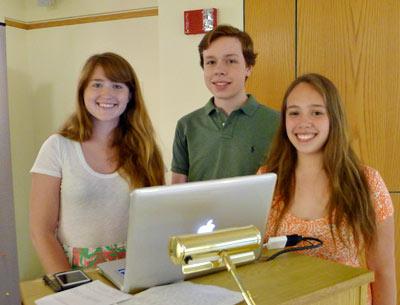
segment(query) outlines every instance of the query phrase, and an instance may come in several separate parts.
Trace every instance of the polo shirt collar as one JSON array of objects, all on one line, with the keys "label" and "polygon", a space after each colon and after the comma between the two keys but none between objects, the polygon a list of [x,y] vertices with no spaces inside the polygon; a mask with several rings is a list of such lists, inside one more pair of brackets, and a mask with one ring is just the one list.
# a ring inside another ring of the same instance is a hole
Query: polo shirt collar
[{"label": "polo shirt collar", "polygon": [[212,96],[212,99],[211,97],[207,103],[204,108],[207,115],[210,115],[212,112],[217,110],[217,109],[214,104],[213,102],[214,98]]},{"label": "polo shirt collar", "polygon": [[[244,105],[237,110],[241,110],[245,115],[252,116],[258,108],[258,104],[254,97],[252,95],[248,95],[248,98]],[[207,103],[204,108],[207,115],[209,115],[213,112],[217,110],[217,108],[214,104],[214,97],[212,97]]]},{"label": "polo shirt collar", "polygon": [[254,97],[252,95],[248,95],[248,98],[244,105],[240,108],[246,115],[251,116],[255,113],[258,107],[258,104]]}]

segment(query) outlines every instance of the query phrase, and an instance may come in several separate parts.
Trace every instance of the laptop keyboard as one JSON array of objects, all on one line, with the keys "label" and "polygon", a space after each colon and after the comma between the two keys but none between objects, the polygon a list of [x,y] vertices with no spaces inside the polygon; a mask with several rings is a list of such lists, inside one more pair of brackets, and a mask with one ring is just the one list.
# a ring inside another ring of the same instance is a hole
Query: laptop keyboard
[{"label": "laptop keyboard", "polygon": [[117,271],[123,278],[125,274],[125,268],[119,268],[121,269],[117,269]]}]

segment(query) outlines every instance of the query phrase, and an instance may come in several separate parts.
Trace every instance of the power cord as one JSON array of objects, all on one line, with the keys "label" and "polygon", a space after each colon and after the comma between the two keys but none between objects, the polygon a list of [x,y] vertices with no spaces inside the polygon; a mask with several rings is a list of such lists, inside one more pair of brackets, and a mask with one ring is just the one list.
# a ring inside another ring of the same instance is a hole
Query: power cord
[{"label": "power cord", "polygon": [[[308,250],[318,248],[323,245],[323,241],[317,238],[313,237],[305,237],[295,234],[283,236],[274,237],[270,237],[267,243],[263,244],[263,248],[268,248],[269,250],[276,249],[285,248],[284,250],[279,251],[268,257],[261,257],[261,260],[271,261],[280,255],[288,252]],[[303,241],[307,242],[309,245],[302,246],[298,247],[293,247]],[[291,247],[287,249],[286,247]]]}]

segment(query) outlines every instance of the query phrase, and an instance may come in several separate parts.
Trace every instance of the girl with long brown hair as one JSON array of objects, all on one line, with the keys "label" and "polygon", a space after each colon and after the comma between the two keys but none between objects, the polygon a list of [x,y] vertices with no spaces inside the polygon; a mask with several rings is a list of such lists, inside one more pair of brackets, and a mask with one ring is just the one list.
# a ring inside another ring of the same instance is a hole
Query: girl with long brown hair
[{"label": "girl with long brown hair", "polygon": [[82,70],[78,86],[76,111],[65,123],[58,133],[49,137],[42,146],[32,169],[32,186],[30,204],[30,228],[32,240],[46,273],[53,273],[79,267],[90,267],[104,261],[124,257],[127,232],[129,197],[130,189],[164,184],[164,166],[160,151],[156,143],[153,128],[142,97],[138,79],[131,65],[122,57],[113,53],[104,53],[91,56],[86,62]]},{"label": "girl with long brown hair", "polygon": [[394,226],[392,201],[383,180],[375,169],[361,164],[350,144],[345,115],[338,91],[331,81],[319,74],[306,74],[294,80],[285,93],[281,111],[281,122],[270,153],[264,166],[260,168],[259,173],[272,172],[277,173],[278,179],[273,205],[268,221],[268,228],[265,237],[294,234],[316,237],[325,242],[321,248],[310,250],[306,253],[352,266],[360,266],[360,258],[365,254],[367,267],[375,272],[375,281],[371,284],[373,304],[395,304],[396,296],[394,248]]}]

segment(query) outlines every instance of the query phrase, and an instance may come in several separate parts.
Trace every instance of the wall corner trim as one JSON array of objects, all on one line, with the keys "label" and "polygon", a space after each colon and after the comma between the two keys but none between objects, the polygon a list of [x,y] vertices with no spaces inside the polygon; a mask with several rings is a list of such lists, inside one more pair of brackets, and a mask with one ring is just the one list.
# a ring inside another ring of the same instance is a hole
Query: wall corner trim
[{"label": "wall corner trim", "polygon": [[125,19],[137,18],[154,16],[158,16],[158,7],[150,7],[152,8],[139,9],[123,11],[89,15],[85,16],[77,16],[65,18],[35,21],[27,22],[6,17],[5,20],[5,25],[26,30],[30,30],[37,29],[53,27],[65,26],[89,23],[111,21]]}]

